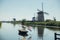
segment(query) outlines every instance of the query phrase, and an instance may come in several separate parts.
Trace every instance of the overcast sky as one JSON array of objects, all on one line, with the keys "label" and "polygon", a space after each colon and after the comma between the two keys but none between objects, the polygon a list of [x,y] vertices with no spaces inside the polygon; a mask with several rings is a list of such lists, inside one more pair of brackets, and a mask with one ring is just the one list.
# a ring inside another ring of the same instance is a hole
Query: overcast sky
[{"label": "overcast sky", "polygon": [[37,9],[43,10],[42,9],[42,5],[41,7],[43,1],[43,5],[44,11],[45,12],[49,13],[49,15],[45,15],[45,19],[52,19],[53,21],[53,16],[57,18],[55,19],[59,21],[60,19],[60,0],[0,0],[0,21],[7,20],[12,20],[12,18],[16,18],[17,20],[28,19],[26,20],[31,20],[34,15],[35,12],[35,17],[37,17],[37,11],[38,13]]}]

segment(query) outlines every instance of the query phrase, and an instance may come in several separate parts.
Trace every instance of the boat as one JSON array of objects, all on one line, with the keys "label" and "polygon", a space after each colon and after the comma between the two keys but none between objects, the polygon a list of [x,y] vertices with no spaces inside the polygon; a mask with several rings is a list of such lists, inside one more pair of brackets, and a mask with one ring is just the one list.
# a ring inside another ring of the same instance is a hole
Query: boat
[{"label": "boat", "polygon": [[27,36],[28,34],[27,35],[28,30],[27,32],[26,27],[22,26],[22,29],[21,30],[17,30],[19,31],[19,35],[23,36]]},{"label": "boat", "polygon": [[17,30],[19,31],[19,35],[24,36],[28,36],[27,32],[29,31],[23,30]]}]

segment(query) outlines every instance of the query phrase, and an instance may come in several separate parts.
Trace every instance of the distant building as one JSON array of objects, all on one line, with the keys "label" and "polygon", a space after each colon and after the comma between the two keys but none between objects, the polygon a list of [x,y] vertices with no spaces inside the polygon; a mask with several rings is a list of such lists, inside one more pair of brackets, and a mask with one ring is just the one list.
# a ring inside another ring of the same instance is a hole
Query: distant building
[{"label": "distant building", "polygon": [[56,21],[56,18],[54,16],[54,21]]},{"label": "distant building", "polygon": [[37,16],[39,22],[43,22],[44,20],[44,15],[43,11],[40,11],[36,14],[38,14],[38,18]]},{"label": "distant building", "polygon": [[34,18],[33,16],[32,21],[35,21],[35,17]]}]

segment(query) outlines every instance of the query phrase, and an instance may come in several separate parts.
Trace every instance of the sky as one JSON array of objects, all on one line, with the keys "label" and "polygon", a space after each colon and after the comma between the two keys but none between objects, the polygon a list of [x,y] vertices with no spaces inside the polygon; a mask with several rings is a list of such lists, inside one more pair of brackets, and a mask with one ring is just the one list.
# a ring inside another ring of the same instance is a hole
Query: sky
[{"label": "sky", "polygon": [[34,15],[34,13],[36,18],[37,16],[37,11],[38,13],[37,9],[42,10],[42,3],[43,1],[43,6],[44,12],[46,12],[50,14],[48,15],[45,14],[44,17],[45,15],[45,20],[48,19],[52,19],[52,21],[54,16],[58,22],[59,20],[60,22],[60,0],[0,0],[0,21],[8,21],[9,20],[10,21],[14,19],[12,18],[16,18],[16,20],[20,20],[24,19],[28,20],[32,20],[32,18]]}]

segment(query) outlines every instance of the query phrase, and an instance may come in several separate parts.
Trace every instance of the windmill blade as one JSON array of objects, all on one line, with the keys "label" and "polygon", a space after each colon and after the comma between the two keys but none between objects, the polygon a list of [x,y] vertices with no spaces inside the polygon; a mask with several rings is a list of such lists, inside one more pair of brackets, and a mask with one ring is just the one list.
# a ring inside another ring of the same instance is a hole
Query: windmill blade
[{"label": "windmill blade", "polygon": [[40,11],[38,8],[37,11]]},{"label": "windmill blade", "polygon": [[44,14],[50,15],[48,13],[44,12]]}]

